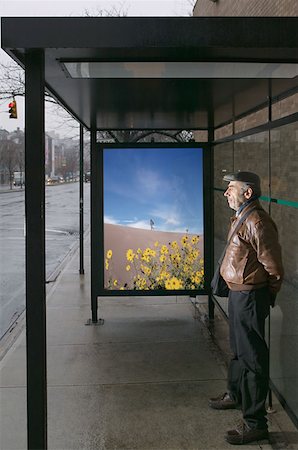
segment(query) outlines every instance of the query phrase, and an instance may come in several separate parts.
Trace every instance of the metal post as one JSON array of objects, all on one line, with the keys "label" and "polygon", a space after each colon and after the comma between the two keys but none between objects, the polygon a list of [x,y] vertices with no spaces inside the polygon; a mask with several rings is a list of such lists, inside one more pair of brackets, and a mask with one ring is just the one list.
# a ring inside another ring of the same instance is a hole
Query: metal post
[{"label": "metal post", "polygon": [[79,273],[84,275],[84,152],[83,127],[80,123],[80,176],[79,203],[80,213],[79,211],[80,217],[79,237],[80,243],[80,264]]},{"label": "metal post", "polygon": [[43,50],[31,50],[26,53],[25,76],[26,87],[25,110],[25,167],[26,179],[25,200],[26,222],[26,320],[27,384],[27,413],[28,449],[47,449],[47,384],[46,361],[46,309],[45,268],[45,174],[44,103],[44,55]]},{"label": "metal post", "polygon": [[97,297],[98,293],[97,286],[98,274],[100,269],[99,264],[99,249],[97,244],[100,237],[97,236],[100,218],[99,213],[99,208],[98,195],[99,197],[98,186],[99,182],[97,174],[98,174],[98,154],[96,146],[96,129],[92,128],[91,131],[91,202],[90,214],[91,214],[90,220],[91,228],[91,301],[92,323],[97,323],[98,319],[98,306]]},{"label": "metal post", "polygon": [[[210,186],[208,199],[209,219],[208,229],[210,230],[210,241],[208,247],[208,257],[209,261],[210,275],[209,283],[210,283],[212,275],[214,268],[214,181],[213,183],[214,177],[214,137],[214,114],[212,110],[208,112],[208,136],[209,150],[210,154],[208,160],[208,166],[207,168],[209,180],[209,186]],[[208,300],[208,314],[209,320],[214,320],[214,311],[215,307],[210,288],[210,284],[208,287],[209,291]]]}]

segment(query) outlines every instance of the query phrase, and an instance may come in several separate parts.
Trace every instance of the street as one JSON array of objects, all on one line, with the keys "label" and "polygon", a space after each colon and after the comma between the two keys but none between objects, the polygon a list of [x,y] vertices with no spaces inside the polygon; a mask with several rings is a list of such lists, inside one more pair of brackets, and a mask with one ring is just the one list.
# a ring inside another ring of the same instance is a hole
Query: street
[{"label": "street", "polygon": [[[25,216],[24,191],[0,192],[0,246],[1,250],[0,269],[0,339],[25,308]],[[46,280],[50,281],[55,271],[70,251],[79,241],[79,182],[46,186]],[[84,182],[84,225],[85,231],[89,226],[89,204],[90,184]]]}]

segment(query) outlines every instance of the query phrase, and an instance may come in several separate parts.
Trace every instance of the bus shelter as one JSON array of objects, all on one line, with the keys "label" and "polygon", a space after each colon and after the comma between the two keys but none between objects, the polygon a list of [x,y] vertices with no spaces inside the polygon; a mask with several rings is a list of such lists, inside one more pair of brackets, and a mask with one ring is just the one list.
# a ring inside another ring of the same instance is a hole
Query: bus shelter
[{"label": "bus shelter", "polygon": [[[180,130],[205,131],[208,137],[206,145],[209,156],[207,169],[209,182],[212,187],[214,142],[215,132],[251,111],[257,111],[285,92],[297,91],[297,18],[223,18],[219,17],[163,18],[109,18],[2,18],[2,48],[25,69],[26,89],[25,148],[26,196],[26,285],[28,448],[47,448],[46,343],[45,243],[44,102],[45,89],[81,124],[81,149],[83,127],[91,132],[91,168],[97,165],[97,130]],[[210,234],[204,251],[207,262],[206,292],[209,296],[209,313],[212,318],[214,302],[208,287],[213,264],[214,241],[213,236],[213,196],[209,191],[207,201],[210,213],[207,224]],[[92,315],[91,323],[97,323],[96,258],[96,212],[91,216],[91,287],[90,292]],[[98,194],[98,178],[95,172],[91,184],[91,198],[96,201]],[[291,120],[298,120],[296,111]],[[286,121],[281,118],[280,124]]]}]

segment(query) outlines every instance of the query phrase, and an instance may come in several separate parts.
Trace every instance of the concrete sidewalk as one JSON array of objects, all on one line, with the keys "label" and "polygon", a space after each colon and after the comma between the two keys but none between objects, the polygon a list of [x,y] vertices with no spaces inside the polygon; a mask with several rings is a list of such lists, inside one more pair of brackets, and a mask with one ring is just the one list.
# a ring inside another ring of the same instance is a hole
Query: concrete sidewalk
[{"label": "concrete sidewalk", "polygon": [[[104,326],[85,326],[86,321],[90,316],[90,281],[89,256],[86,257],[86,276],[78,276],[78,255],[76,254],[59,277],[48,295],[47,319],[48,327],[48,449],[84,449],[177,450],[208,449],[221,450],[233,447],[224,441],[225,431],[232,428],[240,416],[240,411],[215,411],[208,408],[208,397],[224,392],[226,384],[225,367],[218,351],[193,305],[187,297],[147,297],[106,298],[99,301],[100,316],[105,319]],[[0,363],[1,399],[0,430],[0,446],[2,450],[26,449],[26,399],[25,336],[24,331]],[[241,447],[247,450],[285,448],[281,446],[273,447],[265,441]],[[271,423],[270,430],[276,437],[281,432]],[[208,300],[199,298],[201,303]]]}]

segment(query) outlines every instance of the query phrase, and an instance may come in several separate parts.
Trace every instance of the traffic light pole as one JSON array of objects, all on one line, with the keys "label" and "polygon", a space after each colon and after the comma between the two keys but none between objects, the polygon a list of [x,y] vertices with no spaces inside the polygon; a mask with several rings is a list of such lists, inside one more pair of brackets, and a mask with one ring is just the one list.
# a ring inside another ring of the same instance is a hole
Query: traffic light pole
[{"label": "traffic light pole", "polygon": [[44,50],[30,50],[26,52],[25,69],[26,96],[25,101],[25,168],[26,178],[25,201],[26,223],[26,343],[27,365],[27,435],[28,449],[47,449],[47,379],[46,356],[46,320],[45,257],[45,174],[44,96],[45,84],[44,75]]}]

